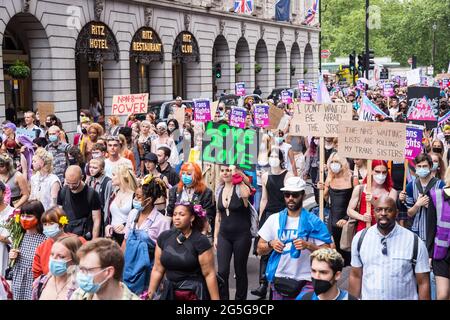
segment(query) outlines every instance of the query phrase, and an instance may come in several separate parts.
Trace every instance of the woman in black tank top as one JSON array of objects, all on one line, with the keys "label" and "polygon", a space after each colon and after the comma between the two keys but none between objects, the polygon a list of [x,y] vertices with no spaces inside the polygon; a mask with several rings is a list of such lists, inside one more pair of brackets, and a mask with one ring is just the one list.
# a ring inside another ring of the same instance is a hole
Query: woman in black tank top
[{"label": "woman in black tank top", "polygon": [[236,277],[236,291],[235,300],[246,300],[248,287],[247,268],[247,263],[251,245],[251,214],[248,200],[250,196],[250,189],[243,182],[234,185],[232,182],[233,171],[227,166],[221,166],[221,176],[223,183],[218,189],[216,197],[218,211],[216,215],[215,235],[214,240],[217,251],[218,271],[224,282],[219,291],[221,300],[229,300],[229,286],[228,282],[230,270],[230,265],[232,254],[234,257],[234,265]]},{"label": "woman in black tank top", "polygon": [[350,264],[350,252],[340,250],[340,242],[343,226],[348,222],[347,208],[352,195],[354,185],[356,180],[353,176],[349,169],[348,162],[345,158],[340,157],[337,153],[332,153],[328,162],[328,176],[325,185],[325,198],[329,197],[330,209],[330,215],[328,221],[328,228],[333,237],[334,242],[337,250],[344,258],[345,264],[346,266]]}]

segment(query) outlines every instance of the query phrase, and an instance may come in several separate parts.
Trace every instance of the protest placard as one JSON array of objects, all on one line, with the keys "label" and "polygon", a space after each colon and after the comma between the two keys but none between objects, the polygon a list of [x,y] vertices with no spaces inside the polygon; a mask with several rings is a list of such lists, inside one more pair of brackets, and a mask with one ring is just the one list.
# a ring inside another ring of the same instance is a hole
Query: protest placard
[{"label": "protest placard", "polygon": [[173,109],[174,117],[178,122],[180,125],[184,124],[185,120],[185,108],[183,107],[174,107]]},{"label": "protest placard", "polygon": [[214,118],[216,114],[218,108],[219,100],[214,101],[211,105],[211,117]]},{"label": "protest placard", "polygon": [[315,104],[317,103],[304,104],[294,103],[293,116],[291,122],[289,134],[293,136],[306,136],[329,137],[338,137],[338,124],[342,121],[348,121],[352,119],[352,104],[343,103],[325,104]]},{"label": "protest placard", "polygon": [[422,152],[423,126],[416,126],[409,124],[408,124],[406,128],[406,138],[405,155],[405,159],[412,160],[418,155]]},{"label": "protest placard", "polygon": [[421,83],[420,69],[414,69],[407,72],[407,82],[408,86],[417,85]]},{"label": "protest placard", "polygon": [[17,128],[16,131],[16,135],[17,137],[22,136],[26,136],[32,140],[34,140],[36,137],[36,131],[30,130],[28,130],[24,128]]},{"label": "protest placard", "polygon": [[206,162],[221,164],[236,165],[245,170],[254,170],[257,164],[259,143],[258,142],[258,134],[256,130],[250,129],[242,129],[234,127],[221,123],[207,122],[205,128],[205,132],[203,136],[202,147],[202,160]]},{"label": "protest placard", "polygon": [[265,128],[269,126],[270,125],[269,118],[269,106],[266,104],[256,104],[255,107],[254,114],[255,118],[254,122],[255,126],[261,128]]},{"label": "protest placard", "polygon": [[348,158],[377,160],[390,160],[404,162],[404,157],[406,142],[406,124],[402,123],[372,122],[350,121],[341,121],[338,127],[338,152]]},{"label": "protest placard", "polygon": [[55,113],[55,110],[54,103],[50,102],[37,102],[37,110],[39,114],[39,117],[40,123],[45,123],[47,116]]},{"label": "protest placard", "polygon": [[245,128],[246,110],[245,108],[237,107],[232,107],[232,110],[231,110],[229,122],[230,126],[241,128]]},{"label": "protest placard", "polygon": [[270,130],[277,129],[284,114],[284,111],[281,109],[275,106],[271,106],[269,110],[269,122],[270,124],[269,128]]},{"label": "protest placard", "polygon": [[300,100],[302,102],[306,103],[311,102],[311,92],[309,91],[301,91]]},{"label": "protest placard", "polygon": [[281,93],[281,101],[285,104],[289,104],[293,102],[293,100],[292,96],[293,96],[292,92],[285,90],[284,89]]},{"label": "protest placard", "polygon": [[235,92],[237,96],[245,96],[246,94],[245,84],[244,82],[240,82],[235,84]]},{"label": "protest placard", "polygon": [[194,99],[194,119],[195,121],[204,122],[210,121],[212,120],[211,111],[210,100],[208,99]]},{"label": "protest placard", "polygon": [[[407,118],[411,120],[415,124],[426,125],[427,129],[431,129],[437,127],[437,120],[439,116],[439,106],[440,92],[439,88],[435,87],[408,87],[407,91],[408,105],[408,111]],[[424,116],[424,112],[428,113],[427,117],[429,120],[419,118]],[[428,105],[432,111],[432,118],[429,117],[429,112]],[[422,104],[423,100],[423,97],[426,97],[427,105]],[[417,117],[414,119],[409,117]]]},{"label": "protest placard", "polygon": [[113,95],[112,104],[112,115],[127,115],[132,114],[147,113],[148,103],[148,93],[139,93],[141,94]]},{"label": "protest placard", "polygon": [[384,83],[383,88],[383,93],[385,97],[393,97],[395,95],[394,88],[394,84],[389,82],[388,83]]}]

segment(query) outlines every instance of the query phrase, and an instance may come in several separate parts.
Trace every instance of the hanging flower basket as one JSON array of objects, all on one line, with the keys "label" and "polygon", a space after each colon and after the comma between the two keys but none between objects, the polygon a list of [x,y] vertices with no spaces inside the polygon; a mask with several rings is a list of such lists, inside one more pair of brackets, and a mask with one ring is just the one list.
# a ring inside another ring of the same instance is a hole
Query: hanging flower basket
[{"label": "hanging flower basket", "polygon": [[294,76],[295,74],[296,69],[294,65],[291,65],[290,67],[291,75]]},{"label": "hanging flower basket", "polygon": [[278,64],[276,64],[275,67],[275,73],[276,73],[280,72],[281,68],[282,67]]},{"label": "hanging flower basket", "polygon": [[261,64],[255,63],[255,73],[257,73],[257,74],[261,72],[262,68],[262,66],[260,65]]},{"label": "hanging flower basket", "polygon": [[26,65],[24,61],[17,60],[14,64],[9,67],[7,71],[10,76],[15,79],[25,79],[29,77],[31,72],[31,69]]},{"label": "hanging flower basket", "polygon": [[240,73],[242,69],[242,65],[238,63],[236,64],[235,65],[235,72],[236,74]]}]

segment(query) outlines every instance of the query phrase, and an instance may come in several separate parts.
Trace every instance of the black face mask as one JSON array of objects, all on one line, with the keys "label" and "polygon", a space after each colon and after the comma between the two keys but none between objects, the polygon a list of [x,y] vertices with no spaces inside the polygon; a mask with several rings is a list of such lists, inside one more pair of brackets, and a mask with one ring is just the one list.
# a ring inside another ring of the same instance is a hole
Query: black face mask
[{"label": "black face mask", "polygon": [[312,278],[312,285],[314,289],[314,291],[317,296],[328,291],[332,286],[332,283],[329,281]]},{"label": "black face mask", "polygon": [[75,159],[69,159],[68,161],[70,165],[73,165],[77,164],[77,160]]},{"label": "black face mask", "polygon": [[450,141],[450,135],[445,135],[445,139],[446,141]]},{"label": "black face mask", "polygon": [[51,127],[52,123],[50,122],[45,122],[45,124],[47,128]]},{"label": "black face mask", "polygon": [[82,128],[81,131],[83,135],[86,135],[87,133],[87,129],[86,128]]},{"label": "black face mask", "polygon": [[99,171],[93,176],[95,178],[99,178],[102,174],[102,173],[103,172]]},{"label": "black face mask", "polygon": [[442,148],[432,148],[432,150],[434,153],[438,153],[438,154],[442,153]]}]

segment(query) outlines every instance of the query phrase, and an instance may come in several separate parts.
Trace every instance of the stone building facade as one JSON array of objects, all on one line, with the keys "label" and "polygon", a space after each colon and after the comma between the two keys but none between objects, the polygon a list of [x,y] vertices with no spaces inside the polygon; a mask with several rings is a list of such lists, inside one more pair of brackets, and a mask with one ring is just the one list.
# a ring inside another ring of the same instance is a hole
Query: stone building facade
[{"label": "stone building facade", "polygon": [[[319,54],[319,28],[301,24],[311,0],[292,1],[292,18],[290,22],[277,22],[273,19],[275,0],[254,0],[255,7],[252,15],[241,15],[233,12],[233,0],[161,0],[157,1],[61,0],[50,2],[42,0],[4,0],[0,5],[0,38],[3,45],[0,54],[0,80],[5,84],[0,86],[0,119],[5,120],[5,107],[10,106],[18,111],[36,109],[38,102],[51,102],[54,106],[55,114],[61,119],[67,132],[74,132],[76,128],[78,109],[88,107],[94,95],[104,104],[106,116],[111,113],[112,96],[118,94],[150,92],[150,101],[170,100],[178,94],[187,99],[198,98],[212,98],[215,92],[234,92],[235,82],[244,82],[249,93],[259,84],[265,98],[275,87],[296,87],[298,79],[316,80]],[[17,60],[25,61],[32,70],[28,79],[13,79],[6,71]],[[212,71],[219,64],[222,76],[217,79]]]}]

